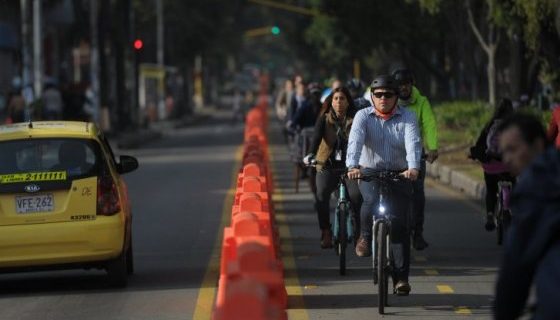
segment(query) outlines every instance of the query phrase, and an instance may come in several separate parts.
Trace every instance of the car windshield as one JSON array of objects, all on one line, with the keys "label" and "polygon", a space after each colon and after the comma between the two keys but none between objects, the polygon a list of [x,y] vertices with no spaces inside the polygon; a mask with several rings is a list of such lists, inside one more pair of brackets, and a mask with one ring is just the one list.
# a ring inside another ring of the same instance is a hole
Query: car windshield
[{"label": "car windshield", "polygon": [[0,175],[26,173],[57,173],[65,172],[64,176],[70,178],[94,176],[98,174],[101,161],[100,153],[98,144],[91,140],[85,139],[73,139],[54,138],[48,139],[16,140],[12,141],[0,142]]}]

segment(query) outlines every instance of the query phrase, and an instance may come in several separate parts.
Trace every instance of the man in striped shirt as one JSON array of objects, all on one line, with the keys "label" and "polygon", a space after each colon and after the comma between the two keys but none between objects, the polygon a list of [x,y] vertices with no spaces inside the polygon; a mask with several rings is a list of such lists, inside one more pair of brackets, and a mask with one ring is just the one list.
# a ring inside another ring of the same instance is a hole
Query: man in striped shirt
[{"label": "man in striped shirt", "polygon": [[[390,190],[388,202],[391,218],[391,244],[394,260],[393,280],[395,292],[400,295],[408,295],[411,289],[408,281],[410,258],[409,216],[412,200],[412,181],[416,180],[419,174],[422,149],[417,120],[415,114],[408,110],[397,105],[398,99],[398,84],[392,76],[378,76],[372,83],[371,88],[373,107],[360,110],[356,115],[350,133],[347,153],[346,164],[349,169],[348,177],[355,179],[372,172],[381,171],[399,171],[405,179],[389,183]],[[379,183],[375,180],[371,181],[360,181],[359,187],[364,200],[361,209],[361,235],[356,247],[356,254],[362,257],[371,256],[372,218],[379,202]]]}]

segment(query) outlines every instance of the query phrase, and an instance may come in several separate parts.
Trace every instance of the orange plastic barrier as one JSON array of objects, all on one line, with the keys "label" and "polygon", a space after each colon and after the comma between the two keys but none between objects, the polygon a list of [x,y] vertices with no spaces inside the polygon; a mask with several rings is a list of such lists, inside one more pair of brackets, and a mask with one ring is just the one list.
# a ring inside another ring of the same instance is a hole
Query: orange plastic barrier
[{"label": "orange plastic barrier", "polygon": [[267,97],[261,96],[256,106],[246,114],[242,166],[237,178],[236,189],[231,215],[231,225],[225,228],[222,246],[218,290],[213,315],[213,320],[232,319],[286,319],[287,297],[284,281],[284,271],[280,256],[279,234],[276,226],[272,199],[273,187],[267,138],[268,118],[267,110],[268,106]]}]

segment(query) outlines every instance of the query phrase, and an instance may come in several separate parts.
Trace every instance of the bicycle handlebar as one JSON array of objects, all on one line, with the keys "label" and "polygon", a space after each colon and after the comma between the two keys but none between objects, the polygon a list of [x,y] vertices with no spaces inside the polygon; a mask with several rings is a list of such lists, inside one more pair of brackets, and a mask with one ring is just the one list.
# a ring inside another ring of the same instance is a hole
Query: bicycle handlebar
[{"label": "bicycle handlebar", "polygon": [[362,171],[362,175],[359,179],[366,181],[370,181],[374,179],[384,181],[389,181],[387,180],[396,181],[408,180],[402,174],[402,172],[394,171],[380,171],[376,172],[365,174]]}]

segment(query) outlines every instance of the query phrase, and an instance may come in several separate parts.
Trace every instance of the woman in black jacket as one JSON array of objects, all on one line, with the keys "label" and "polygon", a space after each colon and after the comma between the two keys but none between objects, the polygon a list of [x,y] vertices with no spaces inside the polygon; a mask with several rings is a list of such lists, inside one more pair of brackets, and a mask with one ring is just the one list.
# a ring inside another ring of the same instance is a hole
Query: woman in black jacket
[{"label": "woman in black jacket", "polygon": [[[330,197],[332,192],[336,190],[339,181],[340,171],[346,169],[345,160],[349,134],[353,118],[356,112],[349,90],[343,86],[334,90],[324,102],[316,123],[310,153],[304,159],[304,163],[309,164],[313,158],[317,161],[316,190],[315,198],[316,198],[315,206],[321,231],[321,248],[332,248],[332,233],[330,223]],[[356,180],[345,180],[346,187],[353,210],[353,215],[360,210],[362,199]]]}]

